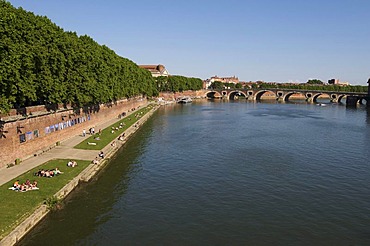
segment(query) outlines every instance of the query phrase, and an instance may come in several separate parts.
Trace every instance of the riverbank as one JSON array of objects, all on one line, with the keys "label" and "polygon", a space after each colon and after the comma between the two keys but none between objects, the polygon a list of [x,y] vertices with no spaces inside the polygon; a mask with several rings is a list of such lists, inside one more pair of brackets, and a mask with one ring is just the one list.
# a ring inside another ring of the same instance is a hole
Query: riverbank
[{"label": "riverbank", "polygon": [[[74,149],[73,147],[86,138],[78,135],[72,138],[61,143],[61,145],[54,148],[45,154],[32,158],[27,162],[12,168],[6,169],[7,173],[0,173],[0,184],[3,185],[19,176],[21,172],[19,168],[23,166],[23,173],[32,169],[47,161],[44,160],[49,158],[49,160],[58,158],[65,159],[75,159],[79,160],[83,159],[91,161],[94,160],[97,155],[97,150],[82,150]],[[89,182],[93,176],[103,168],[120,147],[125,144],[132,134],[136,132],[145,121],[158,109],[158,105],[149,106],[150,110],[140,117],[137,118],[141,124],[134,124],[127,128],[125,132],[125,139],[118,141],[114,140],[102,149],[105,154],[105,158],[100,160],[98,164],[91,164],[89,165],[54,195],[56,199],[63,199],[81,182]],[[0,243],[0,245],[14,245],[25,235],[43,218],[50,212],[46,205],[40,205],[30,216],[17,226],[14,230],[4,237]],[[114,123],[119,121],[121,119],[113,119],[104,124],[104,128],[110,127]],[[127,117],[140,110],[136,110],[127,115]],[[81,154],[83,158],[74,158]],[[98,127],[103,128],[103,124]],[[11,170],[11,169],[18,167],[17,169]]]}]

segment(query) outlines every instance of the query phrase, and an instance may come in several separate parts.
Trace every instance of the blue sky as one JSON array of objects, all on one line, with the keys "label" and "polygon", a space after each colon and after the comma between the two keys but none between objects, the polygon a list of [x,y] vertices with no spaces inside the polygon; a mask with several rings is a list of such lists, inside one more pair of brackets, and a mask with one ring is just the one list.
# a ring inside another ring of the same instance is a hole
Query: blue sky
[{"label": "blue sky", "polygon": [[317,78],[326,81],[331,78],[337,78],[341,81],[365,85],[370,75],[370,0],[225,0],[192,0],[182,1],[158,0],[154,1],[144,0],[127,1],[123,0],[65,0],[61,1],[41,0],[9,0],[12,5],[49,18],[66,31],[74,31],[81,35],[87,34],[99,43],[107,45],[119,55],[130,59],[139,64],[164,64],[170,73],[205,79],[215,75],[222,76],[237,76],[243,81],[305,82],[309,79]]}]

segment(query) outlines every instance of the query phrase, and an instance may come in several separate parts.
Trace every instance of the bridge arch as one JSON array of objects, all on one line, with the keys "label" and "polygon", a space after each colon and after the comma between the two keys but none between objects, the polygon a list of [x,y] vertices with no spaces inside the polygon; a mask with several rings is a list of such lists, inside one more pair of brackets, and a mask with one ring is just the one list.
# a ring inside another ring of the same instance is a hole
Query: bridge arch
[{"label": "bridge arch", "polygon": [[304,94],[304,93],[296,91],[290,91],[292,92],[287,92],[283,97],[283,101],[287,102],[288,100],[289,102],[289,98],[294,95],[299,94],[303,96],[307,99],[307,95]]},{"label": "bridge arch", "polygon": [[358,101],[359,104],[362,105],[369,105],[368,102],[369,104],[368,98],[359,98]]},{"label": "bridge arch", "polygon": [[208,91],[205,93],[205,97],[208,98],[222,98],[222,96],[220,92],[216,91]]},{"label": "bridge arch", "polygon": [[340,101],[343,101],[341,100],[347,96],[348,95],[342,94],[340,95],[338,95],[337,99],[337,103],[343,103]]},{"label": "bridge arch", "polygon": [[324,95],[328,95],[327,96],[331,101],[332,99],[332,98],[330,94],[326,93],[320,93],[322,92],[318,93],[317,93],[312,96],[312,102],[315,102],[313,103],[317,102],[317,100],[320,96]]},{"label": "bridge arch", "polygon": [[259,101],[264,94],[269,93],[273,94],[275,97],[276,100],[277,98],[277,96],[275,92],[271,90],[260,90],[262,91],[258,91],[255,95],[255,100]]},{"label": "bridge arch", "polygon": [[235,100],[235,98],[241,96],[239,97],[244,97],[246,100],[248,96],[247,95],[245,92],[236,90],[237,91],[231,91],[228,96],[228,99],[231,100]]}]

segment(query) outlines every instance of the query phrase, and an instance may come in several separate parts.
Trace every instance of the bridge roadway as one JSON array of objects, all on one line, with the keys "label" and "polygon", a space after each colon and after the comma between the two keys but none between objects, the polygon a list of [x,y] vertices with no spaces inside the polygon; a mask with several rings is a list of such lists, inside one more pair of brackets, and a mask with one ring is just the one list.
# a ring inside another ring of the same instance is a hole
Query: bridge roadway
[{"label": "bridge roadway", "polygon": [[370,100],[368,93],[352,92],[311,90],[278,88],[257,88],[255,89],[226,89],[222,90],[216,89],[212,89],[204,90],[205,97],[212,98],[219,98],[231,100],[238,96],[244,96],[247,100],[256,101],[260,100],[263,95],[267,93],[271,94],[271,93],[275,96],[276,100],[283,101],[289,101],[290,96],[299,94],[305,97],[306,101],[314,103],[320,96],[325,95],[329,97],[332,102],[336,103],[340,103],[343,98],[346,98],[346,103],[355,104],[363,104],[364,99],[369,106]]}]

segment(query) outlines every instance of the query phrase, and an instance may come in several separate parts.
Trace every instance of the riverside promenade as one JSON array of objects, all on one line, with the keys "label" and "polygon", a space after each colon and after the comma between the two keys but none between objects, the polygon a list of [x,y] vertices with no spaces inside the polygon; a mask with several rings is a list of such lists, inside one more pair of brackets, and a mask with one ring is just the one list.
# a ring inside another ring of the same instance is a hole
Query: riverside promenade
[{"label": "riverside promenade", "polygon": [[[62,159],[85,160],[92,160],[98,156],[99,151],[95,150],[87,150],[75,149],[74,146],[75,146],[90,136],[89,134],[83,137],[81,131],[81,134],[62,141],[60,145],[51,148],[47,151],[40,154],[36,156],[33,156],[22,161],[21,164],[8,168],[4,168],[0,169],[0,186],[14,179],[20,175],[50,160],[55,159]],[[117,117],[96,125],[94,129],[104,129],[115,123],[121,120]],[[112,152],[112,146],[108,145],[101,150],[105,153]],[[125,131],[130,135],[131,131],[133,131],[132,127],[131,127]],[[127,117],[137,111],[132,111],[125,116]]]},{"label": "riverside promenade", "polygon": [[[50,160],[55,159],[91,160],[98,156],[100,150],[87,150],[75,149],[74,146],[85,140],[88,136],[83,137],[81,134],[62,141],[60,145],[53,147],[39,155],[26,159],[19,165],[13,167],[0,170],[0,185],[15,179],[20,175]],[[114,145],[109,144],[102,149],[105,154],[105,158],[96,164],[91,164],[87,167],[78,175],[54,195],[57,199],[63,199],[78,186],[80,181],[88,182],[97,172],[99,172],[122,145],[124,145],[131,135],[137,131],[143,123],[147,121],[151,116],[159,107],[159,104],[141,117],[140,118],[140,123],[132,125],[124,131],[126,136],[124,140]],[[46,204],[42,204],[29,216],[25,219],[11,232],[0,241],[0,246],[4,245],[8,246],[17,244],[21,238],[25,235],[42,219],[50,212]],[[100,129],[104,129],[121,120],[117,117],[96,125],[95,128]],[[127,117],[138,111],[139,110],[128,112]],[[117,142],[115,139],[111,142]],[[144,107],[148,107],[147,103]]]}]

